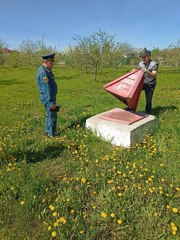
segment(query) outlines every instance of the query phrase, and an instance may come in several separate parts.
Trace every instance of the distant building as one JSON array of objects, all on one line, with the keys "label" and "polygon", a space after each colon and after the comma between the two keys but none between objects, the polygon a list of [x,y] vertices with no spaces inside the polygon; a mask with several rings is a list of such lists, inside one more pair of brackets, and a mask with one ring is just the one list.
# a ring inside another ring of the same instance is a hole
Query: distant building
[{"label": "distant building", "polygon": [[9,55],[13,53],[13,50],[11,50],[7,48],[2,48],[4,49],[0,49],[0,52],[4,53]]}]

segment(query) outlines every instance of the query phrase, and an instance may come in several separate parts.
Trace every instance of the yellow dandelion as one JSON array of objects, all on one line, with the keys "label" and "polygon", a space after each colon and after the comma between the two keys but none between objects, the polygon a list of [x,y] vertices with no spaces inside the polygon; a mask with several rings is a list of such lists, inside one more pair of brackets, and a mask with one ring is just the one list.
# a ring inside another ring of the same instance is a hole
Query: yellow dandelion
[{"label": "yellow dandelion", "polygon": [[63,224],[66,224],[67,220],[63,217],[60,217],[59,221]]},{"label": "yellow dandelion", "polygon": [[53,212],[53,217],[56,217],[57,216],[57,212]]},{"label": "yellow dandelion", "polygon": [[73,213],[75,212],[72,208],[71,213],[71,214],[75,214]]},{"label": "yellow dandelion", "polygon": [[177,232],[176,231],[172,231],[172,234],[175,235],[176,235]]},{"label": "yellow dandelion", "polygon": [[117,222],[120,226],[121,225],[123,221],[121,220],[123,219],[118,219]]},{"label": "yellow dandelion", "polygon": [[113,182],[115,180],[108,180],[107,183],[109,184]]},{"label": "yellow dandelion", "polygon": [[158,213],[156,212],[152,215],[155,217],[159,216],[158,215]]},{"label": "yellow dandelion", "polygon": [[101,215],[101,217],[106,219],[107,218],[107,214],[104,212],[102,212]]},{"label": "yellow dandelion", "polygon": [[153,190],[150,188],[148,189],[150,193],[153,193]]},{"label": "yellow dandelion", "polygon": [[58,227],[59,226],[58,222],[55,222],[54,225],[54,227]]},{"label": "yellow dandelion", "polygon": [[55,208],[53,205],[50,205],[49,208],[52,212]]},{"label": "yellow dandelion", "polygon": [[118,193],[119,198],[120,197],[124,195],[122,193]]},{"label": "yellow dandelion", "polygon": [[80,234],[83,234],[85,232],[82,230],[81,229]]},{"label": "yellow dandelion", "polygon": [[176,212],[177,214],[178,210],[177,208],[173,208],[172,210],[175,214]]},{"label": "yellow dandelion", "polygon": [[56,231],[53,231],[51,234],[52,237],[56,237],[57,234]]},{"label": "yellow dandelion", "polygon": [[116,214],[112,213],[109,215],[113,218],[116,216],[114,215]]},{"label": "yellow dandelion", "polygon": [[25,201],[21,201],[20,204],[22,207],[25,203]]},{"label": "yellow dandelion", "polygon": [[174,225],[173,227],[172,225],[172,230],[175,231],[177,231],[177,227]]},{"label": "yellow dandelion", "polygon": [[170,209],[170,205],[166,205],[166,208],[169,209]]},{"label": "yellow dandelion", "polygon": [[50,225],[48,228],[48,231],[50,231],[52,227]]},{"label": "yellow dandelion", "polygon": [[81,181],[84,185],[86,183],[86,179],[83,177],[81,180]]}]

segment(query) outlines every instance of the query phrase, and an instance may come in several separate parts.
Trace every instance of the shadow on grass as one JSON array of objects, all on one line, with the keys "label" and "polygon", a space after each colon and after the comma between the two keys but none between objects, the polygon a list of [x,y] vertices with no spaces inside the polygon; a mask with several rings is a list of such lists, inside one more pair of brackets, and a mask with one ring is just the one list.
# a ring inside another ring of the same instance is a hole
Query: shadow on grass
[{"label": "shadow on grass", "polygon": [[90,116],[91,118],[91,115],[83,117],[80,119],[74,120],[72,121],[66,126],[62,129],[59,130],[60,135],[61,134],[63,133],[68,129],[72,129],[76,126],[79,125],[79,126],[84,128],[85,126],[86,118],[87,120]]},{"label": "shadow on grass", "polygon": [[162,113],[170,110],[173,111],[179,109],[175,106],[174,105],[170,106],[159,106],[153,109],[152,110],[152,115],[158,116],[159,115]]},{"label": "shadow on grass", "polygon": [[53,146],[48,146],[45,148],[39,151],[35,150],[29,150],[22,152],[23,151],[14,153],[14,156],[18,159],[24,160],[28,163],[34,163],[41,162],[48,159],[52,159],[60,156],[62,152],[63,152],[65,147],[63,145],[59,144],[57,146],[57,144]]}]

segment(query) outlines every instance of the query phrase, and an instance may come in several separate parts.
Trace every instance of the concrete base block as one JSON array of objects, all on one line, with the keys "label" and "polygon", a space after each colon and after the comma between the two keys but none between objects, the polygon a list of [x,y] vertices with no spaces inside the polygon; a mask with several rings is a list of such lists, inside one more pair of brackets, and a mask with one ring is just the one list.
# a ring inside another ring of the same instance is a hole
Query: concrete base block
[{"label": "concrete base block", "polygon": [[[150,132],[152,128],[152,125],[155,124],[155,116],[151,115],[147,115],[147,116],[129,125],[123,123],[117,122],[117,118],[114,122],[112,118],[111,120],[103,119],[102,116],[106,113],[108,114],[118,110],[117,108],[104,113],[101,113],[95,116],[88,118],[86,121],[85,127],[88,129],[92,130],[97,136],[102,138],[102,139],[111,143],[116,146],[122,146],[128,148],[132,147],[139,143],[143,142],[144,138],[145,138],[146,134]],[[122,112],[122,109],[118,109],[121,110]]]}]

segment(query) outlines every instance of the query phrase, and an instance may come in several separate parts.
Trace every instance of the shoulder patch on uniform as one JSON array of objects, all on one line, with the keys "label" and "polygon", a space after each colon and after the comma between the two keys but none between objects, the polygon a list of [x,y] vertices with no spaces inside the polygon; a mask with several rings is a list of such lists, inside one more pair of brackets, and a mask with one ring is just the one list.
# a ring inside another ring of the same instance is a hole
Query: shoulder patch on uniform
[{"label": "shoulder patch on uniform", "polygon": [[48,78],[47,77],[43,77],[43,82],[47,83],[48,82]]}]

